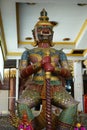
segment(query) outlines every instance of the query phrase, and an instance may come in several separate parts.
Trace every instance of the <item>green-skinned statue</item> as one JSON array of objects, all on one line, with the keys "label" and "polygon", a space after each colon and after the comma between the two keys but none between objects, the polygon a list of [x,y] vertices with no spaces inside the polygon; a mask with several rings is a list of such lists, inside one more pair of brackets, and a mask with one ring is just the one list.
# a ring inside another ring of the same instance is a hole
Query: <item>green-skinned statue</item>
[{"label": "green-skinned statue", "polygon": [[[27,79],[27,85],[25,89],[20,96],[18,102],[18,107],[19,117],[21,117],[24,110],[25,112],[26,110],[29,119],[34,123],[34,130],[40,130],[44,129],[49,130],[72,130],[75,122],[77,112],[77,108],[78,102],[73,99],[71,95],[67,92],[63,86],[62,81],[63,78],[67,78],[70,76],[70,72],[66,55],[65,54],[62,50],[57,50],[53,48],[52,49],[53,43],[52,44],[53,34],[53,29],[54,25],[53,22],[50,22],[48,16],[47,18],[47,13],[44,8],[41,12],[41,15],[32,32],[34,37],[35,42],[35,46],[39,46],[33,49],[24,51],[21,58],[20,67],[20,74],[21,80],[23,79]],[[36,117],[32,114],[32,110],[31,109],[41,104],[42,108],[39,115]],[[61,108],[61,112],[58,116],[52,113],[52,105]]]}]

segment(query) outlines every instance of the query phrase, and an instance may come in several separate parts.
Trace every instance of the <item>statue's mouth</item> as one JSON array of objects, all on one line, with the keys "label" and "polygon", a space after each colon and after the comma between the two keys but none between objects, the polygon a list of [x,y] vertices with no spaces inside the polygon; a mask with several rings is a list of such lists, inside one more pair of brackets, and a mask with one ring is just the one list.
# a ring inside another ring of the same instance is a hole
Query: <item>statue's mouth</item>
[{"label": "statue's mouth", "polygon": [[51,36],[51,34],[41,34],[43,35],[39,35],[38,38],[43,41],[44,40],[49,40]]},{"label": "statue's mouth", "polygon": [[41,35],[51,35],[51,34],[50,30],[47,30],[45,29],[41,31]]}]

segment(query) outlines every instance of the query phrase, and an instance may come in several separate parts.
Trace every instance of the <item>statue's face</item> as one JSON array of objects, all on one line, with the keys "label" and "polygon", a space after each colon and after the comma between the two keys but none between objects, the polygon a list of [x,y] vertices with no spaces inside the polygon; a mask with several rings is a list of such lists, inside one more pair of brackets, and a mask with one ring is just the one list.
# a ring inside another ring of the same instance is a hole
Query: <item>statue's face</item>
[{"label": "statue's face", "polygon": [[40,26],[35,27],[34,34],[35,40],[40,43],[43,43],[41,42],[46,43],[48,43],[46,42],[51,43],[53,38],[53,33],[52,26],[44,25],[42,25]]}]

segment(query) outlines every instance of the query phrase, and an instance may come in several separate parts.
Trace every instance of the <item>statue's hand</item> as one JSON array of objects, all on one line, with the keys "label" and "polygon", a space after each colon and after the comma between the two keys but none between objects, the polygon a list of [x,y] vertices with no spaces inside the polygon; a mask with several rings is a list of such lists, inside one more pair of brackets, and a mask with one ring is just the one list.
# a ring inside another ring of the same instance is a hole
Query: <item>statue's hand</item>
[{"label": "statue's hand", "polygon": [[68,69],[62,68],[60,72],[61,75],[65,77],[70,77],[71,75],[70,71]]},{"label": "statue's hand", "polygon": [[51,63],[51,57],[50,56],[47,56],[43,57],[43,58],[41,62],[41,64],[43,68],[46,72],[53,72],[55,70],[53,65]]},{"label": "statue's hand", "polygon": [[46,63],[51,63],[51,57],[50,56],[46,56],[42,58],[44,59],[41,60],[41,64],[43,68]]},{"label": "statue's hand", "polygon": [[51,63],[47,63],[43,65],[45,66],[43,67],[46,72],[54,72],[55,68],[54,67]]}]

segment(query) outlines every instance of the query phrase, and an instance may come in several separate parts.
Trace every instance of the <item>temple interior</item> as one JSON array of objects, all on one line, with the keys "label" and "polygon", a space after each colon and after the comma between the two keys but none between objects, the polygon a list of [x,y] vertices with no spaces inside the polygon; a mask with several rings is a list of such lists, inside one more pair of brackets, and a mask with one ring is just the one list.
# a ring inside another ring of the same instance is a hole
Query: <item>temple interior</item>
[{"label": "temple interior", "polygon": [[[87,130],[87,0],[74,0],[76,1],[70,0],[63,0],[59,1],[55,0],[4,0],[0,0],[0,123],[0,129],[5,130],[16,130],[16,128],[10,125],[8,121],[8,117],[10,113],[10,111],[16,112],[17,110],[17,105],[16,101],[17,101],[21,92],[25,89],[24,82],[26,82],[19,77],[19,73],[20,67],[19,69],[22,53],[26,50],[30,50],[34,48],[34,39],[32,35],[32,31],[37,21],[40,16],[40,13],[42,9],[46,9],[49,20],[52,24],[54,26],[53,30],[54,32],[53,41],[54,45],[53,48],[57,50],[61,50],[66,54],[69,65],[69,68],[71,72],[71,75],[69,79],[65,79],[65,81],[63,81],[63,85],[68,93],[77,101],[79,102],[77,110],[78,116],[76,115],[78,122],[82,123],[83,127],[84,125]],[[42,107],[42,103],[32,108],[32,112],[36,118],[39,115]],[[59,115],[61,111],[61,109],[52,105],[52,110],[55,115]],[[27,130],[29,129],[21,129],[23,130]],[[50,129],[46,129],[47,130],[52,130]],[[45,130],[45,129],[41,129],[41,130]],[[64,130],[68,130],[70,129],[66,129]],[[58,129],[61,130],[63,129]]]}]

